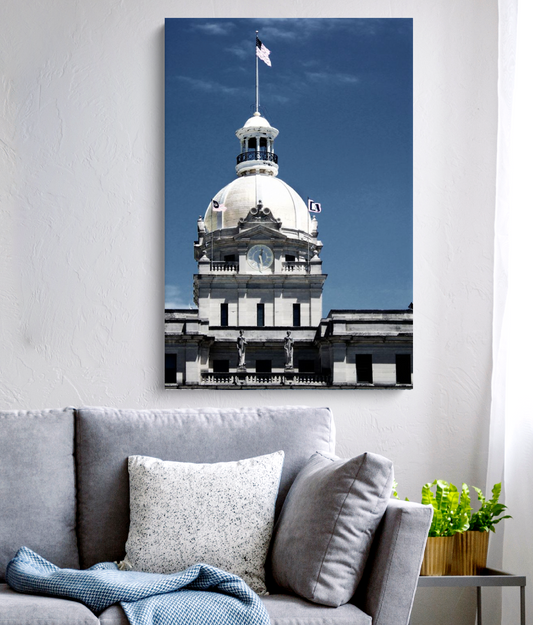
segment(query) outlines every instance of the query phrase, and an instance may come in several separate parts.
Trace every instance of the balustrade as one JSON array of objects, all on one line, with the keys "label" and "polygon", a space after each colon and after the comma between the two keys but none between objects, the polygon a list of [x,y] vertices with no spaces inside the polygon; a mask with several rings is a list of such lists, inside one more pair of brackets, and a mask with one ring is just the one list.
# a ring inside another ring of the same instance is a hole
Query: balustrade
[{"label": "balustrade", "polygon": [[307,261],[286,261],[282,263],[282,271],[286,272],[305,273],[309,271],[309,265]]},{"label": "balustrade", "polygon": [[243,152],[237,156],[237,164],[248,161],[253,161],[257,160],[270,161],[277,164],[278,162],[278,156],[274,153],[263,150],[251,150],[253,151]]},{"label": "balustrade", "polygon": [[215,372],[203,372],[201,382],[203,386],[215,385],[220,386],[227,385],[272,386],[281,386],[285,385],[300,386],[328,386],[330,382],[329,376],[321,374],[309,373],[268,373],[246,372],[239,373]]},{"label": "balustrade", "polygon": [[234,272],[238,271],[238,261],[211,261],[211,271],[216,272]]}]

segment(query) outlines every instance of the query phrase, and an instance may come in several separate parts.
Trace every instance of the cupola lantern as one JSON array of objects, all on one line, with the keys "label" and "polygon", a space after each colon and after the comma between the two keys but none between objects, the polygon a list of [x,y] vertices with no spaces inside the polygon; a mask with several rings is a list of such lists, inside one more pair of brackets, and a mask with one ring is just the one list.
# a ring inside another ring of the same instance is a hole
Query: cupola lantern
[{"label": "cupola lantern", "polygon": [[241,149],[240,153],[237,158],[236,172],[238,176],[244,176],[252,174],[265,174],[275,176],[278,174],[278,158],[274,151],[274,140],[277,136],[279,132],[276,128],[272,127],[269,123],[260,113],[256,111],[251,118],[247,120],[243,127],[236,131],[236,135],[240,141]]}]

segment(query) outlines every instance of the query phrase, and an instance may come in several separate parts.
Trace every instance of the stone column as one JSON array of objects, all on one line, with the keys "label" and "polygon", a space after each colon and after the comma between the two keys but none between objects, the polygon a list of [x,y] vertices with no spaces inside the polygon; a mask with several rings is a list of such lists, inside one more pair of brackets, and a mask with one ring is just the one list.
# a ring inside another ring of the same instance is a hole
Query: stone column
[{"label": "stone column", "polygon": [[200,383],[200,362],[198,348],[198,343],[190,343],[186,346],[185,379],[185,385],[195,385]]},{"label": "stone column", "polygon": [[341,385],[350,383],[350,377],[348,369],[346,349],[346,344],[342,342],[332,344],[332,375],[333,379],[332,381],[333,385]]}]

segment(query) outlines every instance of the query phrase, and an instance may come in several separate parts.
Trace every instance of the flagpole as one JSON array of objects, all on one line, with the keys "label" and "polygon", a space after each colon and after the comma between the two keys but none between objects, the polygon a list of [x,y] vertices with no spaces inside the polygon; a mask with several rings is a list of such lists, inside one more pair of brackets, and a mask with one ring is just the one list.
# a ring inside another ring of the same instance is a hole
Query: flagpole
[{"label": "flagpole", "polygon": [[[307,266],[307,270],[309,273],[310,269],[310,241],[308,236],[308,249]],[[309,220],[309,200],[310,200],[309,196],[307,196],[308,213],[307,214]]]},{"label": "flagpole", "polygon": [[[255,87],[256,95],[255,112],[259,112],[259,82],[258,61],[259,59],[257,55],[257,50],[255,55],[256,67],[256,80]],[[256,38],[255,47],[257,47],[258,31],[256,31]]]}]

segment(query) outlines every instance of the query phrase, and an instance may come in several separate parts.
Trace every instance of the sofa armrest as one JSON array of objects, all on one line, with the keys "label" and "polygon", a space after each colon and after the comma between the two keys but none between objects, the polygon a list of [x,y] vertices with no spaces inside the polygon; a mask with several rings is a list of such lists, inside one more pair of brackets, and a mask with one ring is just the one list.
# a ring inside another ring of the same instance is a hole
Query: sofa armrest
[{"label": "sofa armrest", "polygon": [[353,601],[358,607],[371,616],[373,625],[404,625],[408,624],[424,553],[425,546],[433,512],[431,506],[391,499],[375,536],[365,572]]}]

